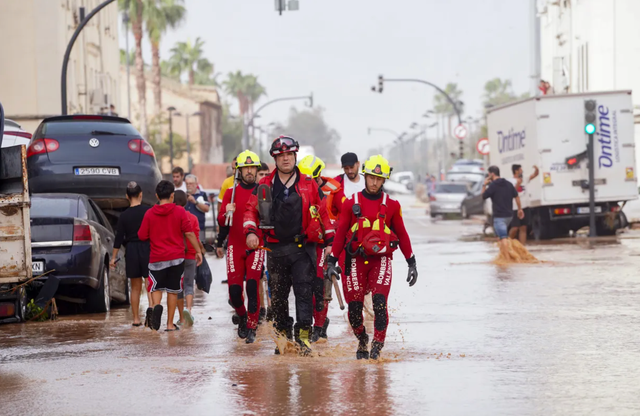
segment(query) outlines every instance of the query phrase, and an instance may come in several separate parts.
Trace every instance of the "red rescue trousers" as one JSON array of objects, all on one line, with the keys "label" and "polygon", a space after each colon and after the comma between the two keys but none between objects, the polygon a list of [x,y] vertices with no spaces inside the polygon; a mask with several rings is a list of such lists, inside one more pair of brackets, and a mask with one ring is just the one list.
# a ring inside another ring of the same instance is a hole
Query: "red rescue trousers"
[{"label": "red rescue trousers", "polygon": [[[245,244],[229,244],[227,250],[227,270],[229,293],[229,297],[236,312],[241,317],[246,315],[248,310],[248,315],[247,328],[256,330],[258,323],[260,308],[259,287],[265,255],[263,250],[258,250],[247,252]],[[246,293],[248,301],[248,306],[245,310],[243,291],[243,287],[246,274]]]},{"label": "red rescue trousers", "polygon": [[324,302],[324,307],[322,310],[318,311],[316,307],[316,298],[321,296],[324,297],[324,273],[325,257],[324,248],[318,245],[316,249],[317,259],[317,271],[316,275],[317,279],[314,283],[313,313],[314,327],[323,327],[325,323],[327,315],[329,302]]},{"label": "red rescue trousers", "polygon": [[344,273],[342,280],[345,301],[348,305],[349,313],[349,321],[356,336],[360,335],[364,330],[363,303],[365,294],[372,293],[374,313],[374,340],[384,344],[388,322],[387,300],[389,295],[392,278],[392,256],[368,257],[366,261],[363,257],[357,256],[350,259],[350,274]]}]

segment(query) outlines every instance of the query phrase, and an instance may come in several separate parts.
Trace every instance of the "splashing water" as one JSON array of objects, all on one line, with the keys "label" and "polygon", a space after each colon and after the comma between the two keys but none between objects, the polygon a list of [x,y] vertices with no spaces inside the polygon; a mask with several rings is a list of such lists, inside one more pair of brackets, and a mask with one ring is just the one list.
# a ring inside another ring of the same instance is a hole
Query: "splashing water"
[{"label": "splashing water", "polygon": [[504,242],[504,246],[500,246],[500,251],[493,263],[498,265],[513,264],[523,264],[521,263],[536,264],[541,262],[536,258],[516,239],[508,239]]}]

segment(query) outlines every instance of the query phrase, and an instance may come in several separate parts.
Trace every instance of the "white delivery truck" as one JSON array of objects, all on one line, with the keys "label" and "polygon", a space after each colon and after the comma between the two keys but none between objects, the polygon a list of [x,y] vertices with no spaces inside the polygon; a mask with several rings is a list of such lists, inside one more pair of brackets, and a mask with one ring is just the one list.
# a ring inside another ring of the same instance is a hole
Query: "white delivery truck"
[{"label": "white delivery truck", "polygon": [[[585,132],[585,100],[596,100],[596,113],[594,142],[596,222],[598,235],[614,234],[617,229],[626,226],[626,219],[621,210],[622,203],[638,198],[635,152],[633,109],[631,91],[605,92],[541,96],[493,108],[488,111],[487,121],[490,144],[490,163],[499,167],[503,178],[512,178],[512,164],[522,165],[524,171],[526,199],[531,212],[530,226],[536,239],[548,239],[562,236],[589,225],[589,176],[587,152],[588,136]],[[537,166],[541,174],[527,185],[526,180],[533,171],[533,166]]]}]

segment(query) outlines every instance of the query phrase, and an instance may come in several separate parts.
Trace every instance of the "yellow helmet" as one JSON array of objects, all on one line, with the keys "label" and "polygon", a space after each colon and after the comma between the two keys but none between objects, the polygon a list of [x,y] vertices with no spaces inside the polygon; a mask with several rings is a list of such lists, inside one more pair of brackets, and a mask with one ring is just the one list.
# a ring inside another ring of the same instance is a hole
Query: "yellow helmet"
[{"label": "yellow helmet", "polygon": [[392,169],[390,166],[388,161],[381,155],[376,155],[370,157],[363,165],[362,173],[366,174],[376,176],[386,179],[389,179]]},{"label": "yellow helmet", "polygon": [[300,172],[313,178],[317,178],[325,167],[325,163],[319,158],[312,155],[308,155],[299,161],[298,166]]},{"label": "yellow helmet", "polygon": [[261,162],[257,154],[248,150],[241,152],[237,157],[237,168],[247,167],[254,166],[259,167],[261,166]]}]

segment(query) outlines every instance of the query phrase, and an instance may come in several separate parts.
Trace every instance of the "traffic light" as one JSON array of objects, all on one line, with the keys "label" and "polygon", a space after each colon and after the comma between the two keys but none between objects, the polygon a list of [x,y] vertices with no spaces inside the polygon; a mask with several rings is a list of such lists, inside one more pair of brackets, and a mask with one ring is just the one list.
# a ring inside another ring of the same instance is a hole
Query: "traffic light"
[{"label": "traffic light", "polygon": [[383,91],[384,78],[383,75],[379,75],[378,80],[378,86],[376,90],[376,86],[372,86],[371,88],[372,92],[375,92],[382,93]]},{"label": "traffic light", "polygon": [[595,123],[596,119],[596,112],[595,114],[596,106],[596,100],[584,100],[585,114],[585,132],[590,135],[595,133],[596,129]]},{"label": "traffic light", "polygon": [[587,150],[583,151],[583,152],[573,156],[571,156],[565,159],[565,162],[569,169],[573,169],[579,167],[581,161],[585,160],[588,156],[588,154]]}]

